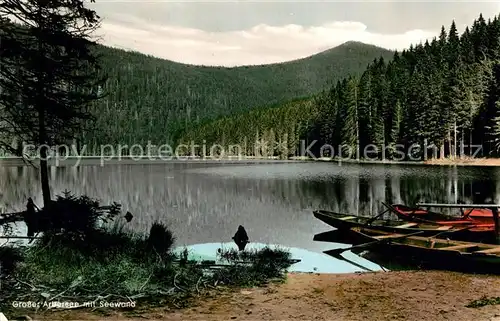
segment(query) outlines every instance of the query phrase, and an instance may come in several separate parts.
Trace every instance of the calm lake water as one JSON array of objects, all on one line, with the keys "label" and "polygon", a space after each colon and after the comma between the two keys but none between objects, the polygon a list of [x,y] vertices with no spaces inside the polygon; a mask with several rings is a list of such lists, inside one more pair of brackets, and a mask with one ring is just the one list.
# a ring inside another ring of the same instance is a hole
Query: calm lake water
[{"label": "calm lake water", "polygon": [[[145,165],[119,165],[64,167],[51,168],[50,175],[54,195],[68,190],[78,195],[85,194],[99,199],[106,203],[114,201],[122,204],[124,212],[128,210],[135,215],[128,227],[145,233],[154,221],[158,220],[169,224],[175,233],[178,245],[187,245],[216,242],[228,242],[240,224],[244,226],[253,242],[280,244],[315,251],[331,249],[332,245],[312,241],[314,234],[329,230],[328,226],[313,217],[313,209],[323,209],[369,216],[378,214],[383,209],[382,200],[390,203],[439,202],[483,202],[482,198],[489,197],[499,202],[500,193],[498,181],[500,169],[494,168],[367,165],[306,162],[288,163],[229,164],[179,163]],[[39,186],[37,169],[29,167],[0,167],[0,203],[4,211],[22,210],[27,199],[30,195],[39,206],[42,200]]]}]

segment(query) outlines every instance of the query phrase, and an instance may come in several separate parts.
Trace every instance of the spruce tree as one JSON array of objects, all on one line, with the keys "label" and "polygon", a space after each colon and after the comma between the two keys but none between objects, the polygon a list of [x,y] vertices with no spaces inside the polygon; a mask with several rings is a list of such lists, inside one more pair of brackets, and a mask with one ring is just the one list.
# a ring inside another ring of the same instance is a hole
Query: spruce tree
[{"label": "spruce tree", "polygon": [[458,63],[460,55],[460,40],[456,26],[455,21],[453,21],[451,25],[450,30],[448,34],[447,52],[446,55],[448,65],[450,69],[454,68],[457,63]]},{"label": "spruce tree", "polygon": [[489,141],[493,143],[493,149],[489,152],[493,154],[499,155],[500,149],[500,101],[496,101],[494,105],[495,107],[495,112],[496,116],[491,120],[491,125],[487,125],[486,127],[489,138]]},{"label": "spruce tree", "polygon": [[[23,0],[3,0],[0,4],[0,31],[2,38],[0,46],[0,86],[2,90],[0,96],[1,111],[0,116],[1,131],[21,141],[32,144],[40,151],[40,174],[44,206],[50,205],[51,197],[48,175],[47,158],[50,146],[65,144],[81,134],[83,126],[93,119],[88,106],[101,97],[100,88],[104,81],[98,74],[99,66],[96,55],[92,52],[94,43],[90,37],[99,25],[99,18],[94,11],[86,8],[83,0],[61,0],[45,1]],[[21,157],[18,150],[10,148],[10,142],[4,140],[1,145]]]},{"label": "spruce tree", "polygon": [[359,135],[357,103],[357,91],[358,91],[356,79],[351,77],[343,86],[342,102],[341,105],[343,110],[344,118],[341,134],[341,139],[342,145],[347,146],[350,150],[352,156],[356,155],[356,152],[359,139]]},{"label": "spruce tree", "polygon": [[472,36],[470,32],[469,27],[466,27],[465,30],[460,39],[461,53],[461,59],[464,64],[471,64],[475,62],[476,61],[475,54],[474,45],[472,40]]},{"label": "spruce tree", "polygon": [[360,133],[360,149],[363,150],[369,144],[371,144],[371,139],[373,136],[372,117],[373,107],[372,102],[373,104],[372,94],[373,96],[372,87],[372,78],[370,70],[370,67],[368,67],[367,71],[365,71],[360,79],[359,83],[358,104],[358,114]]},{"label": "spruce tree", "polygon": [[390,141],[391,153],[390,157],[391,156],[392,158],[395,154],[395,149],[397,144],[399,144],[401,129],[401,124],[403,116],[402,113],[402,108],[401,104],[399,100],[397,100],[395,104],[393,109],[391,129]]}]

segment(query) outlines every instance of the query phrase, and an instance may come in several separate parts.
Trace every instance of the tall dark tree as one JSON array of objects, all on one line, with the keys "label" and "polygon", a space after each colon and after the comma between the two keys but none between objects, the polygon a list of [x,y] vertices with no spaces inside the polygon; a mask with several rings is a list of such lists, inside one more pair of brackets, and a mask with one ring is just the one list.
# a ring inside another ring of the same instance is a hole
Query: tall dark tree
[{"label": "tall dark tree", "polygon": [[2,90],[0,96],[0,129],[3,134],[2,146],[20,157],[19,149],[12,149],[9,139],[13,137],[33,145],[39,150],[41,182],[44,205],[49,205],[51,200],[47,158],[50,151],[49,146],[64,144],[81,134],[83,128],[93,118],[88,109],[89,105],[101,97],[100,86],[104,79],[98,76],[99,64],[92,50],[95,43],[91,39],[100,22],[97,13],[87,8],[82,0],[3,0],[0,4],[0,17],[2,42],[0,48],[0,86]]},{"label": "tall dark tree", "polygon": [[390,129],[390,126],[386,126],[386,120],[388,119],[388,115],[390,111],[389,106],[389,86],[386,77],[387,66],[383,58],[379,58],[373,66],[372,75],[373,73],[372,82],[372,86],[374,90],[374,94],[372,97],[372,122],[371,127],[373,132],[372,143],[383,149],[387,140],[387,134]]},{"label": "tall dark tree", "polygon": [[500,64],[495,64],[492,68],[491,72],[488,76],[488,86],[485,91],[484,103],[480,111],[480,115],[478,123],[484,130],[482,144],[486,153],[494,153],[498,156],[498,143],[500,123],[498,122],[500,114],[499,111],[500,103]]},{"label": "tall dark tree", "polygon": [[360,149],[364,150],[367,145],[371,143],[371,139],[373,136],[372,120],[373,104],[373,99],[372,76],[369,67],[367,71],[365,71],[360,79],[359,83],[358,106],[358,117],[360,132]]},{"label": "tall dark tree", "polygon": [[488,47],[488,30],[487,24],[482,14],[480,14],[478,19],[474,23],[471,31],[472,41],[474,48],[474,50],[476,57],[482,57],[487,56],[489,52]]},{"label": "tall dark tree", "polygon": [[448,35],[448,43],[446,57],[447,58],[448,66],[453,67],[458,63],[460,55],[460,40],[456,26],[455,21],[453,21],[450,28]]},{"label": "tall dark tree", "polygon": [[474,45],[472,41],[472,35],[471,35],[469,27],[466,27],[464,32],[461,36],[460,40],[461,50],[461,55],[463,63],[468,64],[475,62],[475,54]]},{"label": "tall dark tree", "polygon": [[448,34],[447,36],[446,30],[444,26],[444,24],[441,28],[440,34],[439,37],[438,42],[442,49],[443,48],[444,48],[447,42]]},{"label": "tall dark tree", "polygon": [[344,110],[343,118],[343,124],[341,134],[341,144],[349,147],[351,155],[357,155],[359,144],[359,131],[358,108],[357,104],[358,88],[357,80],[354,78],[350,78],[345,82],[343,83],[342,102],[342,106]]},{"label": "tall dark tree", "polygon": [[394,106],[393,111],[392,118],[391,131],[390,144],[393,146],[399,143],[401,130],[402,114],[402,108],[401,104],[399,100],[397,100]]},{"label": "tall dark tree", "polygon": [[335,138],[337,115],[338,106],[337,95],[337,88],[332,86],[332,89],[325,95],[321,105],[321,119],[319,120],[320,126],[320,133],[324,139],[324,143],[331,144],[335,144],[334,140]]}]

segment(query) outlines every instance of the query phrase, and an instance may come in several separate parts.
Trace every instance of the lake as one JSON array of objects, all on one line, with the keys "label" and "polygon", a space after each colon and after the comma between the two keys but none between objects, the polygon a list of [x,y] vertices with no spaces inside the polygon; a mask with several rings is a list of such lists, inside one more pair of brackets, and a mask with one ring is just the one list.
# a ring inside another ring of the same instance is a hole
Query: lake
[{"label": "lake", "polygon": [[[313,217],[313,209],[323,209],[369,216],[378,214],[383,209],[382,200],[390,203],[439,202],[484,202],[480,198],[490,197],[498,201],[500,184],[497,184],[500,169],[492,167],[472,167],[369,165],[328,163],[324,162],[277,162],[229,163],[178,162],[158,164],[107,164],[103,166],[88,165],[77,167],[52,167],[50,171],[51,186],[54,194],[59,194],[66,189],[78,195],[85,194],[99,199],[106,203],[114,201],[122,204],[124,212],[128,210],[135,216],[129,227],[145,233],[154,221],[159,220],[171,226],[177,238],[177,245],[189,245],[203,243],[228,242],[240,224],[244,226],[253,242],[278,244],[315,251],[331,249],[331,245],[312,241],[314,234],[329,230],[328,226]],[[37,170],[26,166],[2,166],[0,170],[0,203],[5,211],[23,210],[27,197],[32,197],[40,207],[42,201]]]}]

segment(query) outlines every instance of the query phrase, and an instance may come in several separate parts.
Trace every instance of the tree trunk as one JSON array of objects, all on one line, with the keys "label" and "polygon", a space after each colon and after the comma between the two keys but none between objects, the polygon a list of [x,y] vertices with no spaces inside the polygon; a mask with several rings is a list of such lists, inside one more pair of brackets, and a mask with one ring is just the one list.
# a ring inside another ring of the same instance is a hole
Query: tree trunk
[{"label": "tree trunk", "polygon": [[23,153],[24,146],[23,148],[23,143],[18,140],[16,140],[16,151],[17,155],[16,156],[24,157],[22,156],[24,156]]},{"label": "tree trunk", "polygon": [[[48,150],[48,143],[45,120],[46,112],[44,103],[45,91],[43,83],[46,81],[45,76],[42,71],[36,74],[37,82],[37,97],[38,127],[38,140],[40,151],[40,175],[44,207],[49,207],[51,199],[49,182],[47,158]],[[38,48],[39,62],[44,61],[45,51],[41,38],[38,38]],[[42,7],[46,7],[48,4],[42,4],[37,10],[36,14],[38,22],[44,22],[43,18]],[[39,29],[44,30],[45,26],[41,24]]]},{"label": "tree trunk", "polygon": [[453,185],[454,199],[454,203],[457,204],[458,202],[458,172],[456,167],[454,167],[453,170]]},{"label": "tree trunk", "polygon": [[359,129],[359,118],[358,113],[357,94],[357,86],[356,84],[355,91],[355,108],[356,126],[356,160],[360,161],[360,139],[359,134],[360,136]]},{"label": "tree trunk", "polygon": [[500,244],[500,225],[498,209],[497,208],[493,208],[490,210],[492,210],[494,222],[495,229],[495,233],[497,244]]},{"label": "tree trunk", "polygon": [[472,142],[472,126],[469,131],[469,154],[472,158],[473,154],[473,150],[472,147],[473,149]]},{"label": "tree trunk", "polygon": [[40,162],[40,167],[41,181],[42,191],[44,206],[48,206],[51,200],[48,172],[48,166],[46,158],[47,152],[46,153],[46,148],[42,148],[40,152],[41,159]]},{"label": "tree trunk", "polygon": [[464,132],[465,130],[463,126],[462,127],[461,131],[461,135],[460,152],[460,157],[461,159],[464,158],[465,154],[464,145],[465,140],[464,136]]},{"label": "tree trunk", "polygon": [[454,121],[454,148],[453,159],[456,159],[457,153],[457,133],[456,118]]},{"label": "tree trunk", "polygon": [[39,136],[40,150],[40,167],[41,183],[43,199],[44,207],[46,207],[50,204],[51,198],[48,173],[47,152],[46,138],[45,123],[45,111],[40,109],[39,114],[39,132],[40,138]]},{"label": "tree trunk", "polygon": [[448,157],[449,155],[450,159],[453,153],[452,152],[452,145],[451,136],[450,129],[448,129],[448,143],[449,149],[448,153],[449,151]]},{"label": "tree trunk", "polygon": [[[423,146],[422,151],[423,155],[423,159],[424,161],[427,160],[427,138],[424,138]],[[432,156],[431,157],[432,159]]]}]

